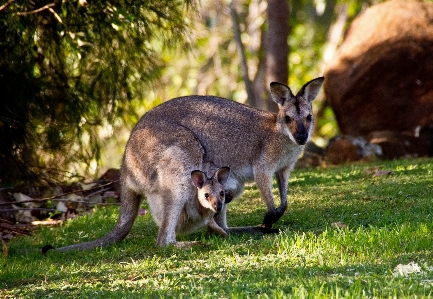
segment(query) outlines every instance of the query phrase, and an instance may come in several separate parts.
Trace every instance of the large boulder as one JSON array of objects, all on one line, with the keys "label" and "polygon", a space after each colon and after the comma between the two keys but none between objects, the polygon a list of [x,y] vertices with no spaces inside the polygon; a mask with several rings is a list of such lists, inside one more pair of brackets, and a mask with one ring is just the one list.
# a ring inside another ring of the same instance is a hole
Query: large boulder
[{"label": "large boulder", "polygon": [[397,0],[382,3],[369,8],[352,23],[344,40],[325,72],[325,83],[324,87],[328,103],[334,111],[340,129],[343,134],[366,137],[374,131],[414,132],[421,127],[427,127],[433,123],[433,3],[408,0]]}]

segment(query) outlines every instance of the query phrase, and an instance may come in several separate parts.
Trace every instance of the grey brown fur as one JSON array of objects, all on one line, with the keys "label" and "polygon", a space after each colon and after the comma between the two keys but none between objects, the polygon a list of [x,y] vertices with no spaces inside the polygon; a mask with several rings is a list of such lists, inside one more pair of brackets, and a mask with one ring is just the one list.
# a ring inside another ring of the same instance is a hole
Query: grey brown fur
[{"label": "grey brown fur", "polygon": [[190,233],[206,225],[207,225],[210,231],[221,236],[226,237],[227,233],[217,224],[214,218],[215,214],[220,212],[225,203],[225,192],[223,186],[228,180],[230,173],[230,169],[227,167],[223,167],[216,170],[209,179],[205,172],[198,170],[193,171],[191,174],[193,184],[197,189],[197,201],[195,206],[187,203],[185,206],[185,212],[182,212],[178,221],[176,232],[183,233]]},{"label": "grey brown fur", "polygon": [[[230,167],[230,177],[224,184],[227,203],[242,194],[244,182],[255,181],[267,208],[263,223],[264,227],[268,229],[281,217],[287,208],[287,185],[290,174],[309,137],[313,127],[312,102],[320,91],[324,78],[320,77],[306,83],[295,96],[287,85],[275,82],[271,83],[271,96],[280,109],[277,113],[266,112],[222,98],[210,96],[190,96],[173,99],[149,111],[141,118],[132,132],[126,147],[121,170],[121,206],[119,219],[115,227],[109,234],[95,241],[64,247],[57,250],[86,249],[107,245],[121,240],[128,234],[137,215],[141,198],[146,197],[156,222],[160,227],[156,245],[163,246],[176,242],[175,235],[177,220],[186,201],[196,195],[196,190],[191,189],[190,174],[193,170],[202,169],[205,162],[209,162],[214,165]],[[227,205],[225,204],[215,220],[224,231],[230,233],[226,220]],[[275,174],[278,185],[281,203],[279,207],[275,207],[272,191],[272,181]]]}]

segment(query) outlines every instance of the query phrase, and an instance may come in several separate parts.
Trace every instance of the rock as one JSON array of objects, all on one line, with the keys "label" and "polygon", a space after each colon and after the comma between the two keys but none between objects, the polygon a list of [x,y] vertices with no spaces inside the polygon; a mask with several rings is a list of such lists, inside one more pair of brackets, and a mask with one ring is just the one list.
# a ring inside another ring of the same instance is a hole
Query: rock
[{"label": "rock", "polygon": [[326,161],[331,164],[340,164],[353,161],[366,160],[371,160],[381,156],[382,152],[380,146],[368,142],[365,138],[361,137],[354,137],[346,135],[341,135],[335,137],[331,139],[326,150]]},{"label": "rock", "polygon": [[11,222],[12,223],[16,223],[15,212],[8,210],[13,208],[11,204],[6,204],[6,203],[11,201],[12,200],[8,200],[8,196],[6,194],[8,189],[4,189],[0,188],[0,203],[2,203],[2,205],[0,205],[0,220],[3,219],[4,219]]},{"label": "rock", "polygon": [[298,160],[296,164],[296,168],[311,168],[324,166],[323,156],[320,155],[312,152],[306,151],[305,151],[301,157]]},{"label": "rock", "polygon": [[14,192],[13,197],[16,201],[21,202],[21,205],[27,208],[37,208],[41,206],[43,204],[40,202],[38,202],[32,198],[24,194],[20,193],[15,193]]},{"label": "rock", "polygon": [[59,186],[53,186],[55,187],[47,186],[42,186],[44,187],[40,187],[40,198],[49,198],[59,196],[64,193],[63,192],[62,188]]},{"label": "rock", "polygon": [[368,138],[371,143],[375,144],[380,146],[382,150],[381,158],[386,159],[393,159],[403,157],[416,157],[427,156],[429,153],[431,145],[429,139],[422,137],[417,137],[407,132],[387,131],[375,131],[370,133]]},{"label": "rock", "polygon": [[324,158],[325,150],[325,149],[319,146],[310,140],[306,145],[303,153],[296,163],[296,168],[311,168],[325,166]]},{"label": "rock", "polygon": [[68,209],[68,208],[64,202],[60,201],[59,201],[56,206],[56,209],[57,211],[65,213]]},{"label": "rock", "polygon": [[13,205],[12,206],[13,208],[17,210],[15,214],[15,218],[17,222],[24,223],[30,223],[33,221],[38,220],[37,218],[32,215],[32,211],[30,210],[21,209],[19,206]]},{"label": "rock", "polygon": [[95,187],[97,187],[100,185],[97,183],[79,183],[80,186],[83,191],[87,191],[95,189]]},{"label": "rock", "polygon": [[[427,127],[433,125],[433,3],[409,0],[395,0],[385,2],[371,7],[353,21],[345,38],[326,70],[324,75],[326,79],[324,86],[327,101],[334,111],[341,132],[348,135],[365,137],[375,131],[395,131],[400,132],[407,131],[414,132],[417,127]],[[402,154],[397,152],[391,156]],[[346,158],[352,158],[353,153]]]}]

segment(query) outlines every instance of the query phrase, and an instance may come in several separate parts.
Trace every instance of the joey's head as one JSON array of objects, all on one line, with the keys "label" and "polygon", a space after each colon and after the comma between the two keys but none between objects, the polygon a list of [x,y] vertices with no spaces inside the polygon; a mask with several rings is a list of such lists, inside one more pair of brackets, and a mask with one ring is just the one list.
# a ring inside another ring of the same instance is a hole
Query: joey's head
[{"label": "joey's head", "polygon": [[310,137],[314,122],[312,111],[312,102],[318,94],[325,78],[320,77],[306,83],[296,95],[293,94],[288,86],[284,84],[276,82],[271,82],[270,87],[271,95],[274,101],[278,104],[279,110],[277,116],[277,125],[280,132],[290,138],[294,142],[300,145],[305,145]]},{"label": "joey's head", "polygon": [[191,172],[191,177],[193,185],[198,188],[198,198],[199,202],[202,207],[210,210],[216,213],[220,212],[225,202],[225,193],[223,185],[229,177],[230,171],[230,167],[222,167],[215,172],[211,178],[207,178],[206,174],[199,170],[195,170]]}]

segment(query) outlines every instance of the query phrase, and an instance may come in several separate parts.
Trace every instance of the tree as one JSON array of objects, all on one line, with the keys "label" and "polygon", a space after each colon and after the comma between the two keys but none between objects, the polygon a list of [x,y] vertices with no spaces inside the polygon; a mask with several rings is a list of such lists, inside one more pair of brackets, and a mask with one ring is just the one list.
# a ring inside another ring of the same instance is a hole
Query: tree
[{"label": "tree", "polygon": [[[205,28],[201,28],[198,40],[192,50],[195,54],[192,60],[181,61],[181,68],[176,61],[169,73],[172,77],[175,69],[182,68],[182,74],[175,73],[179,80],[170,85],[170,91],[167,98],[194,93],[213,94],[230,98],[264,109],[274,108],[275,104],[269,101],[267,89],[271,81],[277,81],[289,84],[294,91],[300,88],[305,82],[323,74],[324,66],[335,50],[346,28],[353,18],[369,6],[382,0],[363,1],[335,0],[320,0],[316,1],[300,0],[289,1],[265,0],[232,0],[228,10],[225,1],[203,1],[200,11],[202,18],[196,25],[202,23]],[[316,136],[323,136],[322,145],[325,145],[327,139],[335,135],[338,129],[332,112],[321,97],[312,103],[318,111]],[[194,78],[198,78],[198,88],[187,86]],[[242,50],[241,56],[233,50],[237,48]],[[170,81],[170,76],[162,76],[166,82]],[[255,96],[250,96],[252,88]],[[249,82],[253,87],[248,87]],[[235,11],[236,17],[232,17]]]},{"label": "tree", "polygon": [[[265,34],[266,68],[266,86],[269,90],[270,83],[274,81],[288,84],[289,71],[288,67],[289,49],[288,39],[290,30],[289,25],[290,16],[289,11],[289,4],[287,0],[268,0],[267,10],[268,28]],[[271,111],[277,111],[278,109],[271,99],[270,92],[268,92],[267,103],[267,109]]]},{"label": "tree", "polygon": [[149,82],[158,77],[164,62],[158,54],[165,47],[170,47],[185,41],[189,31],[188,12],[193,11],[194,2],[181,0],[138,1],[76,0],[55,0],[51,3],[44,0],[24,1],[10,0],[0,7],[0,88],[1,92],[0,111],[0,181],[32,181],[62,179],[62,170],[69,170],[75,164],[89,165],[92,160],[97,160],[100,154],[98,135],[108,124],[119,118],[126,117],[130,113],[129,104],[132,99],[143,97],[149,87]]}]

